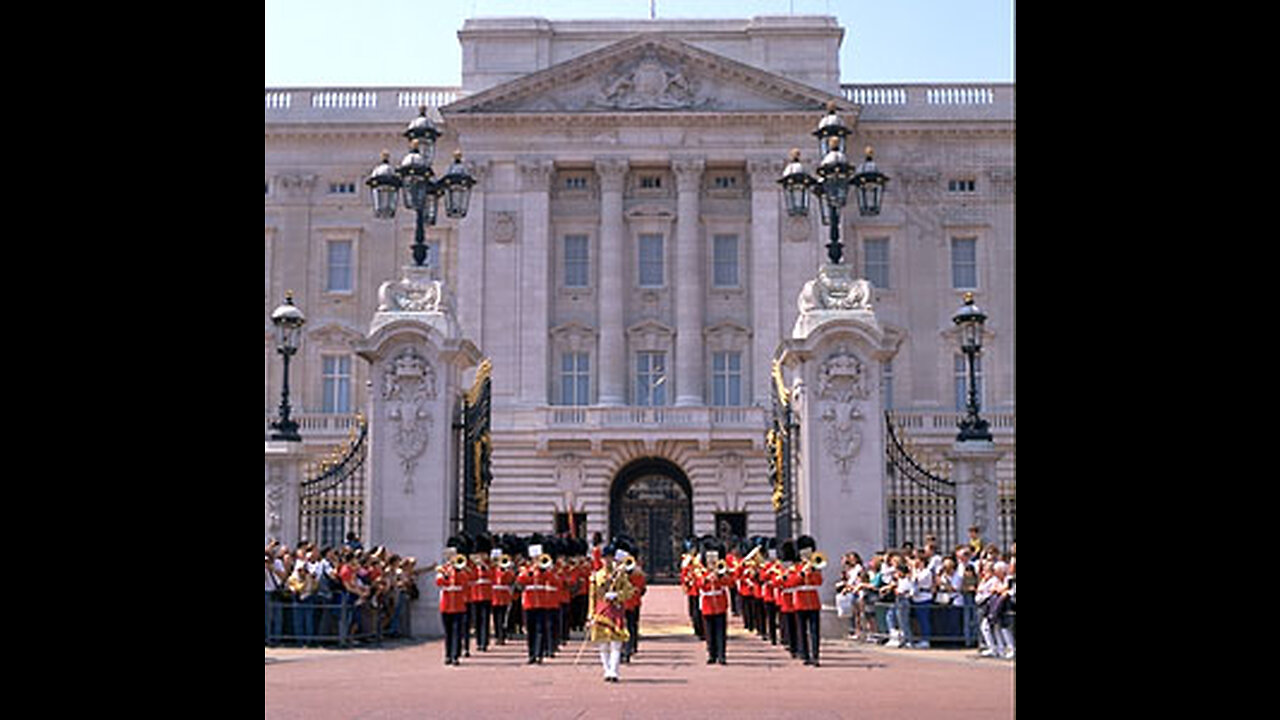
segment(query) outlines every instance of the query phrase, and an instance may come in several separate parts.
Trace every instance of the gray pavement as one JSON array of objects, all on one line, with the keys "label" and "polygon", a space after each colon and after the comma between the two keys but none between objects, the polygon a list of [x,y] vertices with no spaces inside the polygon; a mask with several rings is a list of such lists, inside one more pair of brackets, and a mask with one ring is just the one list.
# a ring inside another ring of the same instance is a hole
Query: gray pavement
[{"label": "gray pavement", "polygon": [[265,707],[267,720],[385,718],[710,718],[946,718],[952,720],[1013,718],[1016,713],[1016,661],[979,657],[973,649],[896,650],[846,639],[823,639],[820,668],[806,667],[782,649],[744,631],[738,618],[730,618],[726,666],[706,665],[705,646],[689,628],[679,587],[656,586],[645,596],[639,651],[630,664],[621,665],[621,683],[604,683],[597,648],[576,638],[541,665],[526,665],[523,637],[481,653],[474,646],[459,666],[444,666],[442,640],[404,641],[347,649],[266,648]]}]

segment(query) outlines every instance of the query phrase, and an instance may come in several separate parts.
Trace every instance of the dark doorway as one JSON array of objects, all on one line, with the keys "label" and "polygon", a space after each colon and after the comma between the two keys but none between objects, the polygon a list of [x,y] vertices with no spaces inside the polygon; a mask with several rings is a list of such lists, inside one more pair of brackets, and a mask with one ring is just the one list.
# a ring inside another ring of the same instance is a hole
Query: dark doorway
[{"label": "dark doorway", "polygon": [[574,512],[571,524],[568,512],[556,512],[554,522],[555,534],[559,537],[571,537],[586,540],[586,532],[587,512]]},{"label": "dark doorway", "polygon": [[610,537],[626,534],[635,542],[639,561],[651,583],[678,583],[679,565],[683,540],[692,534],[692,491],[688,479],[678,466],[661,458],[647,458],[632,462],[620,471],[613,482],[610,500]]},{"label": "dark doorway", "polygon": [[716,537],[727,545],[733,542],[739,542],[745,539],[746,535],[747,519],[746,512],[715,512],[715,531]]}]

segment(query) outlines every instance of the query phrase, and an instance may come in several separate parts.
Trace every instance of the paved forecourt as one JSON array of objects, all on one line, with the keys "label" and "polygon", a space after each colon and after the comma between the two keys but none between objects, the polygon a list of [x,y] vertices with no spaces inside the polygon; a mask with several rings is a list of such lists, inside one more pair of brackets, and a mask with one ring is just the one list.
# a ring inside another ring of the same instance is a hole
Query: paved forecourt
[{"label": "paved forecourt", "polygon": [[1015,662],[977,657],[973,650],[891,650],[845,640],[823,640],[820,667],[812,668],[792,659],[782,645],[774,646],[743,630],[740,619],[730,616],[726,666],[706,664],[705,646],[689,628],[684,597],[675,586],[652,586],[644,599],[639,648],[631,663],[620,665],[621,683],[605,683],[596,646],[574,639],[541,665],[528,665],[523,636],[481,654],[472,642],[471,655],[456,666],[444,666],[442,640],[386,644],[382,648],[328,649],[267,648],[266,652],[265,705],[267,720],[385,719],[518,717],[523,718],[801,718],[860,718],[946,717],[950,720],[1009,718],[1015,717]]}]

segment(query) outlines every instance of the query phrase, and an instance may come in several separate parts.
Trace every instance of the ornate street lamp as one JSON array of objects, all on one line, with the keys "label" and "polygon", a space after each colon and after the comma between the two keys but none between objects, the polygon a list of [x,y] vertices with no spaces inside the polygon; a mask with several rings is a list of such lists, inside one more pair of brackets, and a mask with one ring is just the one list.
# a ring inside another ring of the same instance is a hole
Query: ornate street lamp
[{"label": "ornate street lamp", "polygon": [[822,207],[821,220],[824,225],[829,225],[828,258],[832,264],[841,264],[843,249],[839,233],[841,212],[848,202],[851,186],[856,193],[860,216],[878,216],[888,176],[878,171],[872,158],[873,150],[868,146],[865,152],[865,161],[856,167],[850,163],[845,152],[846,139],[853,132],[845,125],[835,109],[835,103],[828,103],[828,113],[820,122],[813,134],[818,140],[820,163],[816,170],[816,178],[807,174],[800,160],[799,150],[792,150],[790,159],[779,182],[783,187],[789,216],[804,216],[808,214],[809,201],[806,193],[811,192],[820,199]]},{"label": "ornate street lamp", "polygon": [[972,292],[965,292],[964,303],[952,318],[959,331],[961,351],[967,356],[968,366],[968,382],[967,415],[957,423],[960,430],[957,440],[992,440],[988,422],[979,417],[979,403],[976,383],[975,360],[982,348],[982,330],[987,316],[974,304],[974,298]]},{"label": "ornate street lamp", "polygon": [[276,334],[275,338],[277,351],[283,358],[283,372],[282,395],[278,420],[272,423],[273,432],[270,439],[297,442],[301,441],[297,423],[290,418],[289,389],[289,360],[298,350],[301,337],[301,329],[307,320],[301,310],[294,305],[292,292],[288,291],[284,302],[273,311],[271,318]]},{"label": "ornate street lamp", "polygon": [[365,183],[371,190],[375,217],[389,219],[394,217],[398,196],[402,191],[405,208],[415,211],[416,218],[413,254],[415,266],[425,266],[428,252],[425,240],[425,227],[436,225],[439,199],[444,195],[446,215],[451,218],[465,217],[469,203],[470,191],[475,182],[462,163],[460,151],[455,153],[454,162],[443,178],[435,180],[431,167],[436,141],[441,134],[427,116],[427,106],[421,106],[419,116],[413,120],[402,134],[409,140],[410,149],[397,168],[391,168],[389,151],[383,151],[381,163],[375,167]]}]

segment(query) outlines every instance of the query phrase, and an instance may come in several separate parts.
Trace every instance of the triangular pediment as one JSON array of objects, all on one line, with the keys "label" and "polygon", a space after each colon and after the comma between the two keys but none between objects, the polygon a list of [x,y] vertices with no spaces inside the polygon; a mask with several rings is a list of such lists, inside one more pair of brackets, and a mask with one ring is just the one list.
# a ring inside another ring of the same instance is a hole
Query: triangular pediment
[{"label": "triangular pediment", "polygon": [[832,100],[844,114],[856,113],[858,107],[835,95],[660,34],[646,32],[483,91],[440,109],[444,116],[535,114],[685,113],[743,113],[814,112],[823,110]]}]

